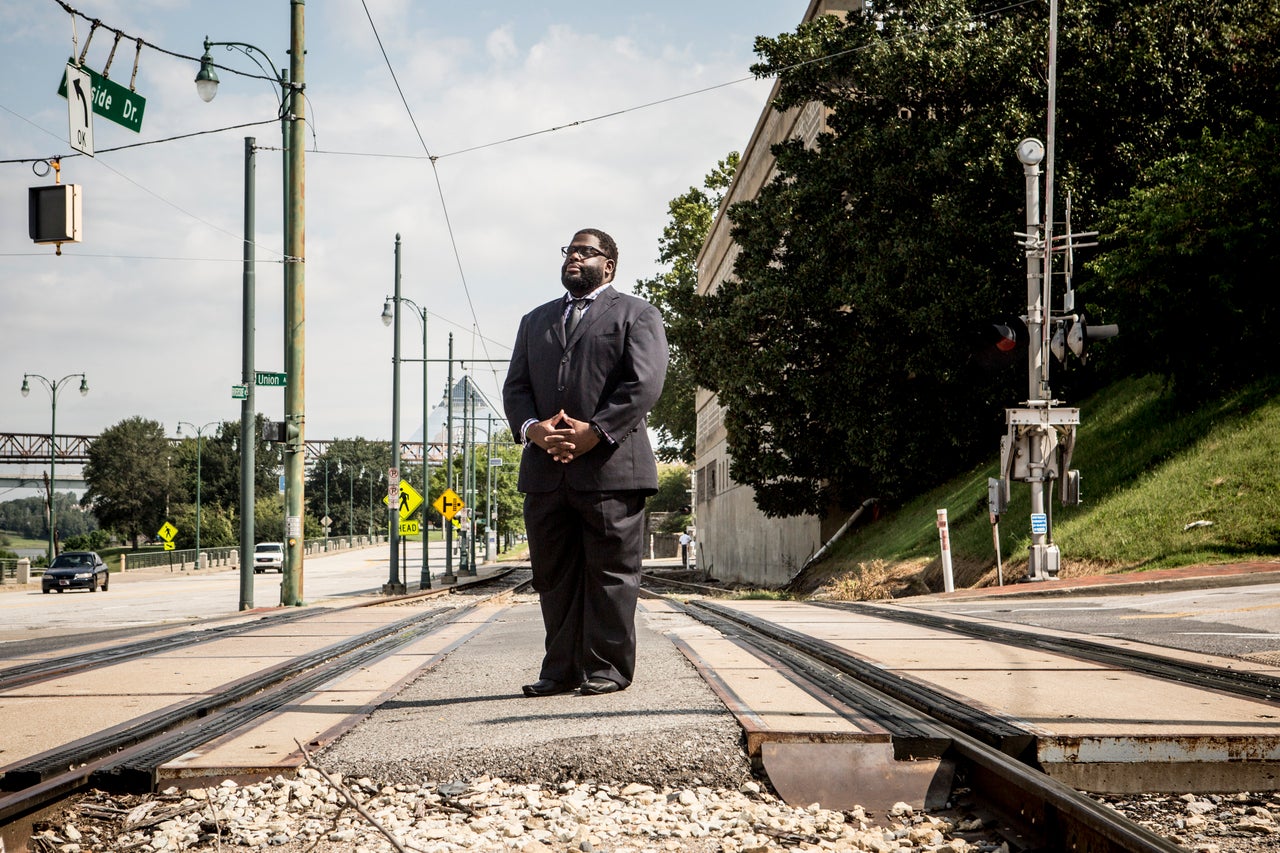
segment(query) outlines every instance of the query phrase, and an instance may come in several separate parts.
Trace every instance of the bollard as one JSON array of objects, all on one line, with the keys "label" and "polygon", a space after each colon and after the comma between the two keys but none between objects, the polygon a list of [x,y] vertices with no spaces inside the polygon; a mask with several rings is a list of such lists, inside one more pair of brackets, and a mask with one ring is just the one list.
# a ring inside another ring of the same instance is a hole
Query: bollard
[{"label": "bollard", "polygon": [[16,568],[16,582],[20,585],[25,585],[29,583],[30,579],[30,558],[23,557],[18,560]]},{"label": "bollard", "polygon": [[939,530],[944,587],[944,592],[954,592],[954,585],[947,515],[947,509],[937,509],[937,526]]}]

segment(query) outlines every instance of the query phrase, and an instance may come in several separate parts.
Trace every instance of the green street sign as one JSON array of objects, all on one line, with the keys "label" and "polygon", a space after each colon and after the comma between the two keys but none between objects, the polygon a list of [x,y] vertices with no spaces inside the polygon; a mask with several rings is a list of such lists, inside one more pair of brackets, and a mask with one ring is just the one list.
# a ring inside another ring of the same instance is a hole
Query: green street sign
[{"label": "green street sign", "polygon": [[287,373],[261,372],[256,372],[255,377],[256,386],[277,387],[285,387],[287,384]]},{"label": "green street sign", "polygon": [[232,386],[232,399],[244,400],[248,398],[248,386],[243,384],[237,384]]},{"label": "green street sign", "polygon": [[[92,94],[92,112],[135,132],[139,132],[142,124],[146,101],[144,97],[104,77],[85,66],[80,67],[90,75]],[[58,91],[59,96],[67,97],[67,85],[65,68]]]}]

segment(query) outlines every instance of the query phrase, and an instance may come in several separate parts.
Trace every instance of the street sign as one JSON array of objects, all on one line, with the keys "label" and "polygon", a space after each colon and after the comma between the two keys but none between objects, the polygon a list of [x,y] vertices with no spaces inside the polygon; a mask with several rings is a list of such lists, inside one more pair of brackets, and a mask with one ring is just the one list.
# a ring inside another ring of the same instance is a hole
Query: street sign
[{"label": "street sign", "polygon": [[388,469],[388,479],[389,485],[398,485],[400,478],[400,473],[398,468],[393,467]]},{"label": "street sign", "polygon": [[178,531],[176,527],[171,523],[167,521],[162,526],[158,532],[158,536],[163,540],[170,542],[174,537]]},{"label": "street sign", "polygon": [[248,398],[248,386],[243,384],[237,384],[232,386],[232,399],[244,400]]},{"label": "street sign", "polygon": [[255,384],[260,387],[285,387],[287,384],[287,373],[265,372],[255,372]]},{"label": "street sign", "polygon": [[[142,124],[146,101],[144,97],[100,75],[87,67],[81,67],[91,80],[91,90],[86,88],[84,94],[91,99],[92,112],[135,132],[139,132]],[[67,84],[67,75],[64,75],[58,90],[59,96],[68,97]],[[77,66],[69,62],[67,68],[68,73]],[[74,90],[69,100],[74,100]]]},{"label": "street sign", "polygon": [[327,529],[332,526],[332,519],[326,514],[320,521],[323,527]]},{"label": "street sign", "polygon": [[[406,519],[420,507],[424,500],[422,495],[406,480],[398,480],[398,488],[395,492],[399,503],[399,513],[401,520]],[[386,505],[390,506],[390,494],[392,489],[389,485],[389,496],[383,500]]]},{"label": "street sign", "polygon": [[1031,529],[1033,534],[1046,534],[1048,529],[1046,513],[1031,513]]},{"label": "street sign", "polygon": [[170,551],[175,550],[175,543],[171,541],[167,541],[163,543],[163,549],[166,551]]},{"label": "street sign", "polygon": [[[72,148],[94,157],[94,149],[92,119],[92,85],[90,76],[87,70],[68,62],[63,83],[64,93],[68,102],[69,140]],[[66,89],[68,81],[70,82],[69,97]]]},{"label": "street sign", "polygon": [[445,519],[452,520],[457,513],[465,508],[465,505],[461,498],[451,489],[446,489],[432,505]]},{"label": "street sign", "polygon": [[406,535],[420,535],[420,524],[417,520],[399,521],[399,534],[403,536]]}]

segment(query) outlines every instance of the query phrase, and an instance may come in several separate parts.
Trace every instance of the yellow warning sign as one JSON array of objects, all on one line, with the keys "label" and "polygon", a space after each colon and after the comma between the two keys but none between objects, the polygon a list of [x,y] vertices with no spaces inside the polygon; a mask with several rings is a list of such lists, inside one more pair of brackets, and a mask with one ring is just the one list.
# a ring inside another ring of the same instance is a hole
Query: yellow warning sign
[{"label": "yellow warning sign", "polygon": [[454,516],[460,511],[466,507],[461,498],[451,489],[446,489],[437,500],[433,503],[433,507],[445,518],[449,520],[453,520]]},{"label": "yellow warning sign", "polygon": [[[411,515],[422,505],[424,498],[408,481],[401,479],[399,483],[399,515],[402,520],[406,520]],[[389,506],[389,497],[384,497],[383,503]]]}]

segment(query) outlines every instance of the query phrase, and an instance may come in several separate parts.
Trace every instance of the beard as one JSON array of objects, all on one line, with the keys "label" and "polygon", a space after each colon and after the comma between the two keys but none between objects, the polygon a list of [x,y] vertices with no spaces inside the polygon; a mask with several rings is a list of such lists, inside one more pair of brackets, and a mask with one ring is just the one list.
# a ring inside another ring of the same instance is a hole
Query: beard
[{"label": "beard", "polygon": [[603,271],[597,266],[580,264],[577,273],[571,275],[562,267],[561,279],[562,284],[573,296],[582,296],[598,288],[603,282]]}]

